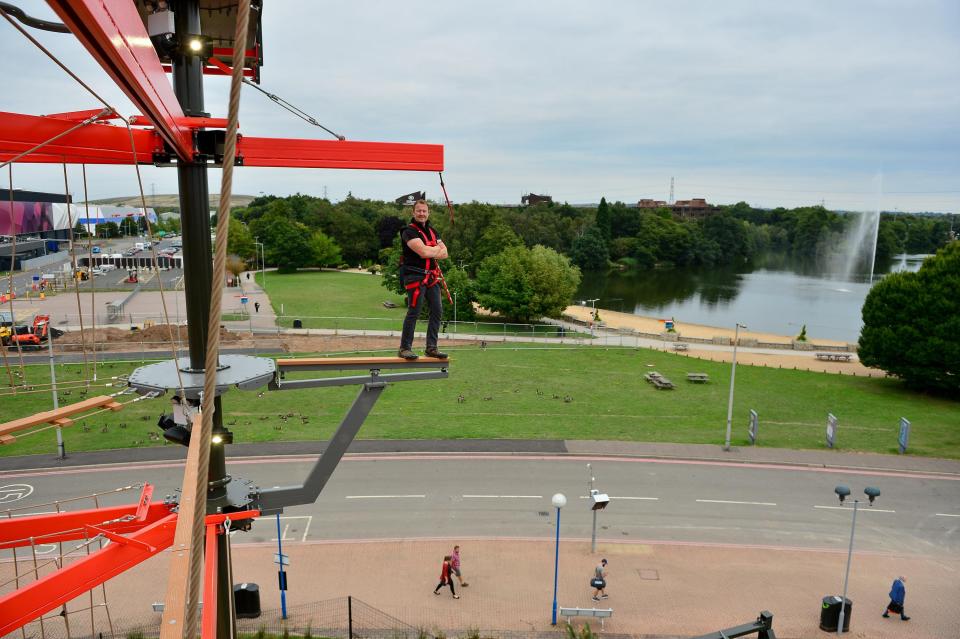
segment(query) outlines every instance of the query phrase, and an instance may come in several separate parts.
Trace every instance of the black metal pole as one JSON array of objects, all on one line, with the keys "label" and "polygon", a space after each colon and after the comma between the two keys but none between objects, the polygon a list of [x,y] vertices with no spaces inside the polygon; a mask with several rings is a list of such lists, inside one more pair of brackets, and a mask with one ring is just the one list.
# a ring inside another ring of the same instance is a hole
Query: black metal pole
[{"label": "black metal pole", "polygon": [[348,639],[353,639],[352,609],[352,596],[348,596]]},{"label": "black metal pole", "polygon": [[[203,157],[188,160],[180,159],[177,164],[184,260],[184,275],[189,347],[189,368],[198,371],[204,369],[211,298],[210,294],[213,274],[210,231],[209,192],[206,161]],[[184,46],[189,37],[201,35],[199,0],[177,0],[171,4],[174,11],[176,36],[181,45],[171,57],[174,91],[185,114],[191,116],[204,116],[203,60]],[[218,536],[218,612],[217,639],[228,639],[235,634],[235,623],[230,612],[233,593],[228,562],[227,535]],[[208,491],[208,514],[225,505],[227,479],[223,444],[212,444],[209,461],[208,483],[216,488]],[[222,407],[219,396],[214,405],[213,432],[223,431]]]}]

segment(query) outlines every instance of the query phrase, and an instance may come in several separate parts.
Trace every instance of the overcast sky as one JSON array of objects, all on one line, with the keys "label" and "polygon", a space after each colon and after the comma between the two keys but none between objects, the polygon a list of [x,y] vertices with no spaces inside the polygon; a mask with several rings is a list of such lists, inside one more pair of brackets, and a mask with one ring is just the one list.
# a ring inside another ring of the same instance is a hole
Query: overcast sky
[{"label": "overcast sky", "polygon": [[[744,200],[755,206],[797,206],[824,202],[829,208],[960,211],[960,4],[957,0],[760,2],[489,0],[483,2],[399,1],[315,2],[264,0],[263,28],[265,59],[261,84],[351,140],[439,143],[445,146],[447,188],[454,201],[518,202],[523,192],[545,193],[572,203],[668,197],[671,176],[677,199],[704,197],[719,204]],[[420,189],[441,198],[437,174],[425,173],[240,168],[236,173],[235,193],[306,194],[389,199]],[[1,109],[36,114],[96,107],[96,102],[5,22],[0,20],[0,62],[4,83]],[[256,91],[244,89],[240,131],[249,135],[329,139],[325,132],[291,116]],[[71,35],[32,32],[125,115],[133,113],[131,105]],[[131,167],[89,167],[91,198],[135,194],[136,176]],[[61,168],[16,166],[14,188],[63,191]],[[170,193],[176,189],[176,170],[144,167],[145,192]],[[207,109],[215,116],[226,116],[227,78],[207,78]],[[42,1],[14,0],[34,16],[56,19]],[[70,170],[71,190],[80,198],[79,170]],[[211,191],[219,191],[219,171],[210,171]]]}]

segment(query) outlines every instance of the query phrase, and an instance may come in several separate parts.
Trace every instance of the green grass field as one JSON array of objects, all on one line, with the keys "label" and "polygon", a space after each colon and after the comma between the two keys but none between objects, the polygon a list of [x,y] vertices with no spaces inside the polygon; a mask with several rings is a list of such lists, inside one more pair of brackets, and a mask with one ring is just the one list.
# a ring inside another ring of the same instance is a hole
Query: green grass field
[{"label": "green grass field", "polygon": [[[358,435],[362,438],[536,438],[591,439],[721,444],[724,438],[730,365],[645,349],[584,347],[496,346],[451,348],[450,379],[392,384]],[[747,445],[747,417],[751,407],[760,414],[760,446],[823,449],[826,414],[831,411],[839,419],[838,450],[895,453],[899,419],[906,416],[912,423],[910,454],[960,459],[960,403],[919,395],[906,390],[897,381],[738,365],[733,444]],[[278,440],[328,439],[357,392],[355,387],[258,393],[233,390],[223,397],[225,417],[238,442]],[[161,412],[169,411],[168,397],[137,402],[116,413],[103,413],[63,430],[68,451],[165,444],[148,439]],[[4,390],[0,400],[5,421],[52,407],[50,391],[13,395]],[[52,428],[0,448],[0,455],[54,453],[56,445]],[[677,390],[659,392],[643,380],[644,373],[655,369],[675,382]],[[141,363],[108,363],[100,369],[100,379],[128,372]],[[59,381],[81,379],[82,365],[59,365]],[[48,381],[46,365],[28,367],[28,381],[36,385]],[[686,372],[708,372],[711,383],[698,386],[685,382]],[[62,403],[79,400],[79,390],[74,388]],[[92,389],[90,395],[115,391],[116,387]]]},{"label": "green grass field", "polygon": [[[303,328],[400,331],[405,313],[404,298],[383,287],[379,276],[349,272],[321,271],[307,271],[290,274],[279,274],[272,272],[267,274],[267,289],[274,311],[278,315],[280,326],[290,328],[294,319],[300,319]],[[458,322],[455,332],[485,335],[521,335],[533,337],[555,335],[557,328],[549,325],[536,325],[506,324],[498,322],[472,322]],[[397,306],[391,309],[384,307],[385,300]],[[263,284],[262,274],[257,273],[257,283]],[[448,331],[455,331],[451,321]],[[425,323],[417,330],[425,330]]]}]

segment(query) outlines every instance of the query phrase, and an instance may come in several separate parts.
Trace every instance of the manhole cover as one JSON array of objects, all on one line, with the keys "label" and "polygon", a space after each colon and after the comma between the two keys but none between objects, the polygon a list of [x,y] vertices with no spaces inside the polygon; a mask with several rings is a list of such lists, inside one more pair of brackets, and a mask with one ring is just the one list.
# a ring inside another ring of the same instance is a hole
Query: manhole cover
[{"label": "manhole cover", "polygon": [[654,569],[636,569],[641,579],[646,580],[659,580],[659,575],[658,570]]}]

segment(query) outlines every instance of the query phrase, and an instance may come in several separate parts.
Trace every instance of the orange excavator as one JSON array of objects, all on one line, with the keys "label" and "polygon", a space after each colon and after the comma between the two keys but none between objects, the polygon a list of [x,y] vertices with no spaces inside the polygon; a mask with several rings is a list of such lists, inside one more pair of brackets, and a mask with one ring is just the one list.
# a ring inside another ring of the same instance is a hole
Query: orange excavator
[{"label": "orange excavator", "polygon": [[26,348],[33,347],[39,349],[51,336],[54,338],[59,337],[63,332],[50,326],[50,315],[37,315],[34,319],[32,330],[26,333],[11,335],[9,339],[9,347],[15,349],[19,343],[20,348]]}]

